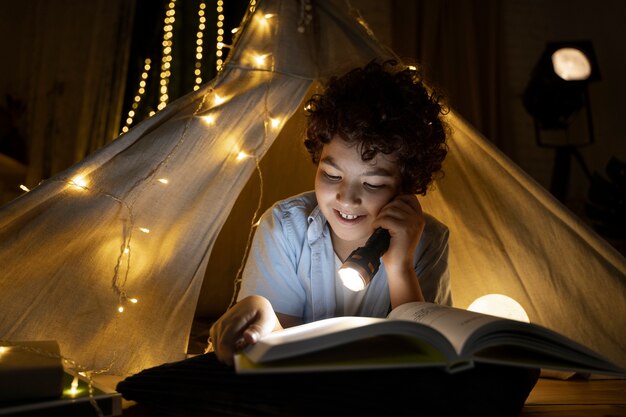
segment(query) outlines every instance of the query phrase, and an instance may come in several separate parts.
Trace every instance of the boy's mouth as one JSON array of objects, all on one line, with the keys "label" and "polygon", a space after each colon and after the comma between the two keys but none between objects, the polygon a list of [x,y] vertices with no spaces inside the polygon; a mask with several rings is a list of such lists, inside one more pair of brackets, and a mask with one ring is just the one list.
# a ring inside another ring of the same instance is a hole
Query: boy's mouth
[{"label": "boy's mouth", "polygon": [[341,219],[347,221],[353,221],[363,216],[359,216],[359,215],[345,213],[337,210],[338,211],[336,211]]}]

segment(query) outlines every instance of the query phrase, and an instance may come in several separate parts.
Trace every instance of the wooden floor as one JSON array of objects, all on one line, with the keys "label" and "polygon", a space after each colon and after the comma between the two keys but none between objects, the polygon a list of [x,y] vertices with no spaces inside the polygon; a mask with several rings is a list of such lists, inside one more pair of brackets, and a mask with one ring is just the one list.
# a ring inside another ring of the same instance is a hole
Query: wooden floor
[{"label": "wooden floor", "polygon": [[584,417],[626,417],[626,380],[586,380],[582,379],[564,380],[540,378],[528,398],[520,417]]}]

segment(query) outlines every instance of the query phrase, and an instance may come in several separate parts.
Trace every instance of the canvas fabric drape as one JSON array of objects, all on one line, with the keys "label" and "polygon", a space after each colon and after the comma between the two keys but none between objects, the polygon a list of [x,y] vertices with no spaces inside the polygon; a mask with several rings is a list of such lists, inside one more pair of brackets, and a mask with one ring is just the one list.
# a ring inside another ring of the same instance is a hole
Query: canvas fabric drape
[{"label": "canvas fabric drape", "polygon": [[457,114],[451,113],[447,119],[453,131],[449,155],[444,164],[445,175],[423,201],[424,209],[434,214],[450,228],[450,265],[455,306],[465,308],[478,297],[487,294],[503,294],[513,298],[523,306],[531,321],[555,330],[605,355],[620,364],[626,364],[626,314],[626,261],[621,254],[578,218]]},{"label": "canvas fabric drape", "polygon": [[164,362],[183,359],[210,248],[241,189],[285,122],[300,105],[313,80],[386,54],[356,21],[346,18],[346,5],[323,2],[312,11],[315,15],[302,34],[296,28],[307,12],[297,1],[272,1],[260,3],[255,14],[246,17],[243,30],[224,70],[209,84],[175,102],[102,149],[3,207],[0,213],[0,300],[0,340],[58,339],[63,354],[90,369],[110,368],[111,373],[126,374]]},{"label": "canvas fabric drape", "polygon": [[[54,339],[60,342],[61,352],[84,366],[124,375],[155,365],[184,358],[195,307],[212,247],[237,197],[289,117],[302,111],[302,105],[314,82],[375,58],[393,56],[351,15],[349,3],[342,1],[267,0],[258,2],[255,13],[247,15],[226,66],[211,83],[173,103],[120,138],[0,209],[0,340]],[[497,292],[517,298],[528,311],[531,321],[553,328],[624,365],[626,361],[624,328],[626,316],[613,313],[624,310],[626,260],[569,213],[485,140],[477,131],[453,113],[447,118],[453,130],[445,176],[423,201],[425,209],[449,225],[451,232],[450,262],[455,304],[464,308],[475,296]],[[281,187],[278,182],[265,187]]]}]

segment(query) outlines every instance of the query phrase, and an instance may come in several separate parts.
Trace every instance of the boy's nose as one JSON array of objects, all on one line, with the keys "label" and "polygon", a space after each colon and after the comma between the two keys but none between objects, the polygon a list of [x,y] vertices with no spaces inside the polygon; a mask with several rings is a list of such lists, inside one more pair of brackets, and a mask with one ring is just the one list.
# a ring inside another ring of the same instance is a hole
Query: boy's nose
[{"label": "boy's nose", "polygon": [[355,187],[347,186],[342,186],[337,193],[336,198],[339,203],[345,206],[350,206],[357,205],[361,204],[361,199],[360,194]]}]

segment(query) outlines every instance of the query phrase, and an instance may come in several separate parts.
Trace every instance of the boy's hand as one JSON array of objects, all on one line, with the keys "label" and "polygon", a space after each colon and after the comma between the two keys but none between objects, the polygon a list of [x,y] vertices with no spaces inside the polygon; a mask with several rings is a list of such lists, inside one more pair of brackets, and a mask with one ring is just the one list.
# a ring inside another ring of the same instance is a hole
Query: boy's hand
[{"label": "boy's hand", "polygon": [[381,209],[376,219],[373,224],[374,228],[381,227],[387,229],[391,237],[389,249],[383,256],[383,260],[386,268],[389,274],[394,274],[413,270],[415,251],[425,226],[425,221],[422,210],[417,198],[414,194],[404,194],[396,197]]},{"label": "boy's hand", "polygon": [[211,327],[209,340],[218,359],[228,365],[232,365],[234,353],[249,344],[255,344],[261,337],[281,328],[280,324],[270,303],[266,298],[254,295],[244,298],[223,314]]}]

